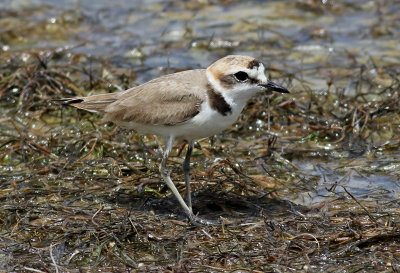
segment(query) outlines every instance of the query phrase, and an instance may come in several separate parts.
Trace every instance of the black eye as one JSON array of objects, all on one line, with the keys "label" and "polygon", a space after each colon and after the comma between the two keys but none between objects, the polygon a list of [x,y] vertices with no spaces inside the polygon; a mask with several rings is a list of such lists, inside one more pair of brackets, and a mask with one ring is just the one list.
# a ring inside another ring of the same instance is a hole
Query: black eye
[{"label": "black eye", "polygon": [[239,81],[246,81],[248,78],[248,74],[246,72],[240,71],[236,73],[235,72],[234,77]]}]

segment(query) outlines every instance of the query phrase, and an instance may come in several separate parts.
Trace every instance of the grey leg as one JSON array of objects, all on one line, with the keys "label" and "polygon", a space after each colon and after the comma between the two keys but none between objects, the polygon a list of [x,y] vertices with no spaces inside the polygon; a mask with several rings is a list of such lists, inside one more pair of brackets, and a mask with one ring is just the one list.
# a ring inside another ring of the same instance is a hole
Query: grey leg
[{"label": "grey leg", "polygon": [[166,166],[169,154],[172,148],[174,140],[174,137],[168,137],[166,140],[166,146],[163,155],[162,161],[160,167],[160,172],[162,176],[163,179],[173,193],[176,198],[184,210],[190,220],[194,217],[191,208],[188,207],[182,197],[173,183],[170,177],[170,172],[167,168]]},{"label": "grey leg", "polygon": [[190,158],[193,150],[193,146],[194,142],[193,141],[189,141],[187,151],[183,166],[183,169],[185,180],[187,195],[187,200],[188,206],[192,212],[191,188],[190,185]]},{"label": "grey leg", "polygon": [[188,150],[185,160],[184,164],[184,168],[188,167],[188,171],[185,170],[185,177],[186,185],[188,193],[188,200],[190,207],[188,207],[182,197],[173,183],[170,177],[170,172],[166,166],[169,154],[172,148],[174,140],[174,137],[168,137],[166,140],[166,146],[163,155],[162,161],[160,167],[160,172],[163,179],[173,193],[175,197],[178,201],[185,212],[190,222],[196,225],[202,226],[203,225],[215,225],[220,224],[220,221],[206,220],[198,217],[193,214],[191,207],[190,188],[190,176],[189,171],[190,155],[193,148],[193,143],[189,143]]}]

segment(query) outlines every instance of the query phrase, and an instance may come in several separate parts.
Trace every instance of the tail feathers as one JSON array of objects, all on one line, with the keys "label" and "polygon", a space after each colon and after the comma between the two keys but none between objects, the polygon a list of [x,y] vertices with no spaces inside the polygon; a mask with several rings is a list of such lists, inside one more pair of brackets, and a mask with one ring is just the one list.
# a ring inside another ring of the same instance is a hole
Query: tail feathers
[{"label": "tail feathers", "polygon": [[116,101],[118,97],[114,94],[100,94],[102,95],[97,95],[86,97],[79,97],[69,98],[55,99],[52,101],[59,103],[64,106],[70,106],[91,112],[100,113],[104,112],[105,108],[110,104]]}]

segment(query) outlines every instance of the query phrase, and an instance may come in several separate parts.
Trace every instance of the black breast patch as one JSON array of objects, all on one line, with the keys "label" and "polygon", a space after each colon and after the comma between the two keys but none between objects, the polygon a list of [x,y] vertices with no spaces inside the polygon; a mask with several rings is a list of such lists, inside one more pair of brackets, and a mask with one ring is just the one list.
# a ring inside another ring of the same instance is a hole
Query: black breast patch
[{"label": "black breast patch", "polygon": [[211,108],[217,111],[222,115],[225,116],[229,113],[232,113],[232,110],[230,106],[226,101],[222,95],[214,90],[210,84],[208,84],[207,87],[207,92]]}]

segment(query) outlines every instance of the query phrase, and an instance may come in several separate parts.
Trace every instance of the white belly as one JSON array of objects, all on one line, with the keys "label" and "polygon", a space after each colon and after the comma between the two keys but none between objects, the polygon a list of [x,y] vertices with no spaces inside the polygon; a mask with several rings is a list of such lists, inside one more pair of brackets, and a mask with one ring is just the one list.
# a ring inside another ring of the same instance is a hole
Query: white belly
[{"label": "white belly", "polygon": [[235,122],[243,109],[244,105],[231,105],[232,113],[229,113],[225,116],[221,115],[218,111],[211,109],[208,103],[203,103],[200,112],[193,118],[185,122],[170,126],[162,125],[147,125],[127,123],[126,124],[122,123],[119,125],[133,129],[142,134],[153,134],[165,137],[172,136],[178,139],[184,139],[189,141],[195,139],[203,138],[211,136],[221,132]]},{"label": "white belly", "polygon": [[243,107],[240,109],[232,109],[232,113],[229,113],[225,116],[221,115],[218,111],[211,109],[208,103],[202,105],[201,112],[189,121],[179,125],[176,128],[176,132],[175,136],[178,138],[182,138],[188,140],[202,138],[211,136],[219,133],[234,123],[237,119],[241,112]]}]

